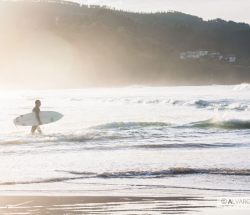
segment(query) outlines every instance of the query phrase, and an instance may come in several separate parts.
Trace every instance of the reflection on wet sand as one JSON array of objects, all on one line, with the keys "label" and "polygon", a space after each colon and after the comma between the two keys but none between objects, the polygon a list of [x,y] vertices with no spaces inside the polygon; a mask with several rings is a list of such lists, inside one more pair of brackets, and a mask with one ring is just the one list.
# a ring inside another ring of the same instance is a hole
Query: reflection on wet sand
[{"label": "reflection on wet sand", "polygon": [[51,214],[55,215],[62,214],[187,214],[201,211],[207,208],[213,208],[215,204],[212,200],[205,200],[199,197],[114,197],[116,196],[110,197],[101,196],[97,197],[93,196],[83,197],[70,197],[66,196],[60,197],[31,196],[21,197],[16,196],[12,197],[0,197],[0,214]]}]

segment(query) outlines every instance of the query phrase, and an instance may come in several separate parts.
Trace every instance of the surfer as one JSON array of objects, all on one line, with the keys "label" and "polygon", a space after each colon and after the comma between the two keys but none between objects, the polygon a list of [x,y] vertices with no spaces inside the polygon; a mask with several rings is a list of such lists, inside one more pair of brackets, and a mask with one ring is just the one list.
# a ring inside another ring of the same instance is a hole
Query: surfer
[{"label": "surfer", "polygon": [[32,126],[31,130],[31,134],[34,134],[36,130],[41,134],[42,132],[40,126],[39,126],[41,124],[40,115],[39,116],[40,110],[41,102],[40,100],[36,100],[35,102],[35,106],[32,111],[33,112],[35,113],[37,120],[39,124],[39,125],[38,125]]}]

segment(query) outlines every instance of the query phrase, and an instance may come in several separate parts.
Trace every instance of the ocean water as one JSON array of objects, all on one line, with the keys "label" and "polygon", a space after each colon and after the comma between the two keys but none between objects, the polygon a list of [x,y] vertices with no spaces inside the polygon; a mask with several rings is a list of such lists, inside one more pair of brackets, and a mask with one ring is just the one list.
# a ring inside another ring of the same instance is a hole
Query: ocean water
[{"label": "ocean water", "polygon": [[[250,85],[246,84],[231,86],[162,87],[136,87],[33,91],[29,90],[17,91],[0,91],[0,194],[29,194],[96,195],[114,195],[159,196],[182,195],[225,196],[249,196],[250,190]],[[42,103],[41,110],[59,111],[65,116],[59,121],[52,124],[41,126],[44,135],[31,136],[29,127],[15,127],[12,120],[18,115],[31,112],[35,99],[40,99]]]}]

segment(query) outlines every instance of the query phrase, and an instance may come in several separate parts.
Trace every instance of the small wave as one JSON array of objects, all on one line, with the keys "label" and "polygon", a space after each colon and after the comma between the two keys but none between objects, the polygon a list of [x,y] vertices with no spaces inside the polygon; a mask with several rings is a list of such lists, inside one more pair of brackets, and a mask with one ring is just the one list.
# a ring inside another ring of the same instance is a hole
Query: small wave
[{"label": "small wave", "polygon": [[92,128],[97,129],[116,129],[125,130],[139,128],[157,127],[166,127],[170,126],[170,124],[162,122],[111,122],[113,123],[109,123],[92,127]]},{"label": "small wave", "polygon": [[215,143],[211,144],[207,143],[185,143],[183,144],[179,143],[177,144],[149,144],[137,145],[129,146],[133,148],[154,149],[178,149],[182,148],[187,149],[191,148],[192,149],[211,148],[222,148],[237,147],[244,146],[244,144],[236,143],[238,144],[226,143]]},{"label": "small wave", "polygon": [[56,177],[54,178],[42,179],[27,181],[18,181],[4,182],[0,182],[0,185],[15,185],[34,184],[49,183],[53,183],[66,181],[80,179],[84,177]]},{"label": "small wave", "polygon": [[203,121],[192,123],[191,122],[191,126],[201,128],[214,128],[231,129],[239,130],[242,129],[250,129],[250,121],[248,120],[242,120],[234,119],[222,121],[218,121],[213,119],[209,120]]},{"label": "small wave", "polygon": [[249,104],[244,101],[230,100],[224,100],[226,99],[220,100],[206,100],[198,99],[200,100],[189,101],[184,103],[184,105],[190,106],[194,106],[199,109],[203,109],[214,110],[214,109],[219,110],[224,110],[241,111],[245,111],[249,109]]},{"label": "small wave", "polygon": [[[180,100],[169,98],[164,97],[160,98],[135,98],[131,97],[133,98],[105,98],[101,100],[96,100],[103,103],[111,103],[132,104],[139,104],[146,105],[144,104],[154,105],[163,104],[175,106],[193,106],[199,109],[211,109],[226,110],[224,109],[239,111],[244,111],[249,109],[249,104],[245,104],[245,101],[232,100],[228,99],[210,100],[201,99],[191,100]],[[71,101],[82,101],[85,99],[81,98],[71,98]]]},{"label": "small wave", "polygon": [[[147,171],[131,171],[113,172],[95,173],[97,174],[92,173],[88,173],[93,177],[100,178],[153,178],[157,178],[173,176],[180,175],[204,174],[219,175],[225,175],[246,176],[250,176],[250,169],[228,169],[224,168],[220,169],[221,168],[207,169],[201,169],[189,168],[181,167],[178,167],[174,168],[170,168],[165,170]],[[86,172],[70,171],[67,172],[74,175],[87,175]]]},{"label": "small wave", "polygon": [[193,103],[199,108],[203,108],[207,107],[211,105],[211,102],[203,100],[198,100]]},{"label": "small wave", "polygon": [[89,133],[85,134],[76,134],[64,135],[56,136],[58,137],[54,138],[54,142],[74,143],[82,143],[94,141],[104,141],[108,140],[108,141],[124,139],[128,137],[126,137],[118,134],[112,134],[114,133],[109,134],[95,133],[88,134]]},{"label": "small wave", "polygon": [[112,179],[117,178],[158,178],[171,177],[181,175],[192,175],[196,174],[203,175],[208,175],[239,176],[250,176],[250,169],[229,169],[225,168],[219,169],[221,168],[207,169],[200,169],[180,167],[170,168],[165,170],[145,171],[129,171],[109,172],[97,173],[87,172],[73,171],[57,170],[57,172],[63,172],[74,176],[68,177],[59,177],[44,179],[40,179],[28,181],[17,181],[1,182],[0,185],[4,186],[5,185],[18,185],[33,184],[50,183],[54,183],[68,181],[90,178]]},{"label": "small wave", "polygon": [[249,110],[249,105],[245,104],[237,103],[233,103],[229,105],[228,106],[229,111],[230,110],[243,111]]},{"label": "small wave", "polygon": [[128,138],[126,136],[112,132],[106,133],[108,132],[93,131],[89,131],[91,132],[79,132],[66,134],[58,133],[46,135],[42,136],[38,138],[33,138],[28,139],[30,144],[31,143],[35,142],[38,143],[59,143],[57,142],[66,143],[85,143],[95,141],[115,140]]},{"label": "small wave", "polygon": [[250,90],[250,84],[248,83],[243,83],[239,85],[236,85],[234,88],[235,91],[246,91]]}]

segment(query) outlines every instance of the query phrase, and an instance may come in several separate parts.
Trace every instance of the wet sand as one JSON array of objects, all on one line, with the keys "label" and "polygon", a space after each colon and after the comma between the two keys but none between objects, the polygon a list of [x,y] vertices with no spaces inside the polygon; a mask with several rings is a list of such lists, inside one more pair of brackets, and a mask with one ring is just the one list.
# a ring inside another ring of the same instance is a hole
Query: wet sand
[{"label": "wet sand", "polygon": [[54,196],[50,197],[46,196],[4,196],[0,198],[0,214],[51,214],[55,215],[64,214],[126,214],[189,214],[198,213],[206,209],[213,208],[214,203],[199,197],[127,197],[103,196]]},{"label": "wet sand", "polygon": [[232,209],[218,208],[216,199],[210,199],[199,197],[129,197],[107,196],[2,196],[0,199],[0,215],[6,215],[23,214],[27,215],[40,214],[64,215],[95,214],[119,214],[124,215],[141,214],[145,215],[162,214],[186,214],[193,215],[191,214],[214,215],[248,215],[250,211],[249,209],[244,210],[242,209]]}]

